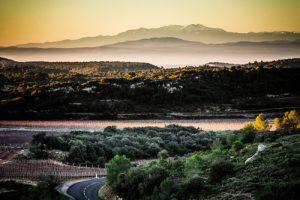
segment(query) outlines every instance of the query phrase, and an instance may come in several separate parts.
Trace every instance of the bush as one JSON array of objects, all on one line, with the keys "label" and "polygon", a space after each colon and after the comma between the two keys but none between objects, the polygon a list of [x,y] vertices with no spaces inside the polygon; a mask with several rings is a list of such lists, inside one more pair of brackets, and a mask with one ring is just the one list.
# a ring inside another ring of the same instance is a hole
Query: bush
[{"label": "bush", "polygon": [[164,179],[160,184],[158,189],[154,189],[153,193],[152,194],[151,199],[168,200],[169,200],[172,193],[174,183],[172,179],[168,177],[169,178]]},{"label": "bush", "polygon": [[11,200],[20,199],[25,196],[28,195],[28,191],[30,191],[31,190],[33,186],[28,184],[21,183],[14,181],[0,181],[0,199],[7,200],[5,199]]},{"label": "bush", "polygon": [[240,137],[240,141],[244,144],[248,143],[252,143],[254,141],[256,134],[257,133],[253,130],[249,130],[245,129],[244,130],[243,129]]},{"label": "bush", "polygon": [[218,150],[223,148],[222,140],[219,138],[215,138],[213,141],[211,148],[213,150]]},{"label": "bush", "polygon": [[155,165],[147,169],[144,167],[134,167],[130,169],[127,173],[123,173],[119,175],[118,180],[114,188],[118,195],[124,199],[146,199],[147,196],[151,196],[153,192],[155,187],[160,185],[161,182],[166,178],[167,178],[168,172],[164,167]]},{"label": "bush", "polygon": [[281,183],[282,184],[274,183],[269,183],[258,190],[256,191],[254,195],[256,200],[286,200],[286,199],[290,200],[294,200],[299,199],[300,194],[299,190],[300,186],[300,182],[298,181],[299,182]]},{"label": "bush", "polygon": [[201,194],[204,187],[204,181],[201,177],[197,176],[193,176],[195,177],[190,178],[184,182],[183,188],[184,188],[185,193],[187,196],[187,197],[183,199],[186,199],[192,197],[196,198]]},{"label": "bush", "polygon": [[160,151],[157,156],[159,159],[165,159],[169,157],[168,151],[164,149]]},{"label": "bush", "polygon": [[113,133],[117,132],[117,127],[115,126],[106,126],[108,127],[104,128],[103,132],[108,132]]},{"label": "bush", "polygon": [[185,171],[186,176],[190,176],[197,175],[202,171],[202,169],[206,163],[205,162],[202,157],[201,154],[197,153],[195,153],[195,154],[187,158],[186,157],[185,167],[184,171]]},{"label": "bush", "polygon": [[214,182],[218,182],[218,181],[222,180],[222,178],[233,173],[234,171],[234,166],[231,162],[226,160],[222,158],[218,158],[214,160],[211,165],[210,172],[209,177],[210,175],[210,180]]},{"label": "bush", "polygon": [[283,136],[284,135],[286,134],[283,133],[278,131],[274,131],[272,132],[267,132],[263,134],[256,134],[256,136],[254,142],[272,142],[277,141],[275,140]]},{"label": "bush", "polygon": [[181,200],[190,199],[201,199],[203,198],[199,198],[204,194],[204,189],[206,188],[204,183],[204,179],[199,176],[192,176],[194,177],[189,177],[185,180],[176,182],[176,180],[172,186],[172,190],[171,194],[169,199],[175,200],[177,199]]},{"label": "bush", "polygon": [[22,200],[34,200],[32,199],[41,200],[65,200],[69,199],[69,198],[61,194],[55,189],[57,186],[56,184],[49,182],[51,183],[45,182],[39,182],[36,186],[35,185],[31,191],[30,189],[27,195],[22,197]]},{"label": "bush", "polygon": [[243,144],[240,140],[238,140],[234,142],[232,146],[232,149],[237,152],[238,151],[242,149],[243,149],[244,145]]}]

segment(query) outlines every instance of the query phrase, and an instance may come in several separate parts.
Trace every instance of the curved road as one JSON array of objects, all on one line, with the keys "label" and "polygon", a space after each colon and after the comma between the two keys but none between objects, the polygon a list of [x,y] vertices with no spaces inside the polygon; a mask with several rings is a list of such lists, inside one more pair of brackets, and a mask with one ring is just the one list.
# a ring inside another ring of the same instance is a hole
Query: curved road
[{"label": "curved road", "polygon": [[93,179],[80,182],[76,183],[69,187],[68,191],[66,192],[77,200],[100,200],[100,198],[98,196],[98,192],[101,187],[106,183],[106,178],[101,178],[99,179]]}]

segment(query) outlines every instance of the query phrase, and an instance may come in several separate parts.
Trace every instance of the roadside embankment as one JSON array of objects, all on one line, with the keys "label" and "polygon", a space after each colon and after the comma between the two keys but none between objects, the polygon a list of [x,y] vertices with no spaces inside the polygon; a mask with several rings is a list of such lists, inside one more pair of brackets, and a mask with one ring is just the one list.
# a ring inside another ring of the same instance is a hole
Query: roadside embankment
[{"label": "roadside embankment", "polygon": [[106,184],[102,187],[101,187],[98,193],[99,198],[102,200],[121,200],[121,198],[116,195],[112,190],[110,186],[107,184]]}]

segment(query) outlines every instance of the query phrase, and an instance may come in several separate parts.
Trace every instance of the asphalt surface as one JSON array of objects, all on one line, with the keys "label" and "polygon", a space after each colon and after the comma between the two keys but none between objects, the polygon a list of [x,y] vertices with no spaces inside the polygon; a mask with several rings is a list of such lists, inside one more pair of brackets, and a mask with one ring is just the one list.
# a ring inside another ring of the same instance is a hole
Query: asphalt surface
[{"label": "asphalt surface", "polygon": [[106,183],[106,178],[102,178],[98,179],[93,179],[80,182],[73,184],[66,192],[77,200],[100,200],[100,198],[98,196],[98,192],[101,187]]}]

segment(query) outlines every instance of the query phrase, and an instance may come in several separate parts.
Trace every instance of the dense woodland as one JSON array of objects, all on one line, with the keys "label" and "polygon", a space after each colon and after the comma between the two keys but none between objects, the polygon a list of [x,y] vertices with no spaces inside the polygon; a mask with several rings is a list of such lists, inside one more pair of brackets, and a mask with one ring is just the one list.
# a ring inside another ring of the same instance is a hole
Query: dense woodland
[{"label": "dense woodland", "polygon": [[[0,68],[0,109],[2,118],[50,118],[98,118],[102,116],[114,117],[118,114],[127,113],[148,113],[155,112],[159,113],[178,112],[204,111],[207,106],[218,106],[217,110],[224,111],[231,109],[250,109],[299,106],[300,76],[300,59],[291,59],[281,61],[254,63],[239,66],[227,67],[213,67],[205,66],[170,69],[159,68],[143,63],[126,63],[118,62],[114,63],[100,62],[101,67],[94,63],[77,63],[73,64],[65,63],[36,63],[6,64]],[[126,66],[133,67],[132,71],[126,71]],[[100,70],[106,65],[110,70]]]}]

